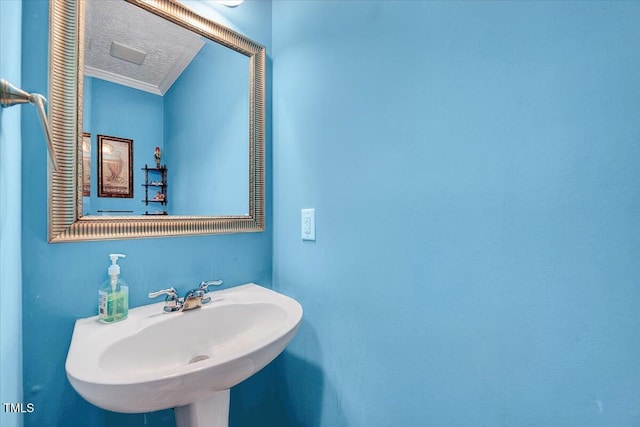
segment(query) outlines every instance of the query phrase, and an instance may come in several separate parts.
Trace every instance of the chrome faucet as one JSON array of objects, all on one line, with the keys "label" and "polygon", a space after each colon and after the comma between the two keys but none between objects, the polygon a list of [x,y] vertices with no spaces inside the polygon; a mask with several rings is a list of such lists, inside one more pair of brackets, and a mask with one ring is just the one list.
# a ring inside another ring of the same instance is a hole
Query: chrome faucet
[{"label": "chrome faucet", "polygon": [[173,287],[148,294],[148,298],[155,298],[162,295],[166,295],[165,302],[164,311],[169,313],[179,311],[186,311],[199,308],[203,305],[211,303],[211,298],[208,294],[208,290],[210,286],[218,286],[222,284],[223,280],[215,280],[213,281],[202,281],[198,287],[187,292],[183,298],[179,297],[177,291]]}]

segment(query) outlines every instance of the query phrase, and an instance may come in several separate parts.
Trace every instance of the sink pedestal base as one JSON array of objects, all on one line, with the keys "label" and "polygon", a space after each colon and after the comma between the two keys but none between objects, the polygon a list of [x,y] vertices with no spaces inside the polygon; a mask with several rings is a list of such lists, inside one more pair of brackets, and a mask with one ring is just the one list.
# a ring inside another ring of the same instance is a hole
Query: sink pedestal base
[{"label": "sink pedestal base", "polygon": [[225,390],[216,393],[213,397],[187,405],[174,408],[176,420],[176,427],[228,427],[230,390]]}]

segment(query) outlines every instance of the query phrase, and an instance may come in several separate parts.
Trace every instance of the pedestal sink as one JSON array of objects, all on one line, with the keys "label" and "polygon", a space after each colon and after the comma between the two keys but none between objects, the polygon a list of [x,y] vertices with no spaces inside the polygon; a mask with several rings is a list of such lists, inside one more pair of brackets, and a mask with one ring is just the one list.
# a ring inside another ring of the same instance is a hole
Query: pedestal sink
[{"label": "pedestal sink", "polygon": [[140,413],[175,407],[177,427],[222,427],[228,425],[229,389],[260,370],[284,350],[297,331],[302,317],[302,307],[294,299],[254,284],[248,284],[210,293],[212,302],[198,309],[184,312],[164,313],[162,302],[131,309],[126,320],[112,324],[103,324],[93,317],[76,321],[66,363],[67,376],[74,389],[90,403],[107,410],[128,413]]}]

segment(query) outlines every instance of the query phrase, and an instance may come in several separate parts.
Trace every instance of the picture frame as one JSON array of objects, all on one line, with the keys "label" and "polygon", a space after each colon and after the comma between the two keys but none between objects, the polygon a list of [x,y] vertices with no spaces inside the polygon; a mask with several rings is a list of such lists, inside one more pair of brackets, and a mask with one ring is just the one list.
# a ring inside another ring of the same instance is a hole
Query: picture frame
[{"label": "picture frame", "polygon": [[91,134],[87,132],[83,132],[82,149],[82,192],[84,197],[89,197],[91,194]]},{"label": "picture frame", "polygon": [[104,135],[98,135],[98,197],[127,198],[133,198],[133,140],[124,138]]}]

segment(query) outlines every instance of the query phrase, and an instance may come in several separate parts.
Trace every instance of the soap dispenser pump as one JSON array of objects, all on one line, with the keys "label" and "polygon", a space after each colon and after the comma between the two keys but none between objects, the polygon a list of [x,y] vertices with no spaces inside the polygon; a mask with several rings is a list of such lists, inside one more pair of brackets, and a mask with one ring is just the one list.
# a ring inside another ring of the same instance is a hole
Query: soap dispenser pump
[{"label": "soap dispenser pump", "polygon": [[119,277],[120,273],[120,267],[117,262],[119,258],[124,258],[125,254],[110,254],[111,264],[108,269],[109,278],[103,282],[99,290],[98,317],[100,321],[107,323],[111,323],[123,320],[128,316],[128,285],[123,279]]}]

